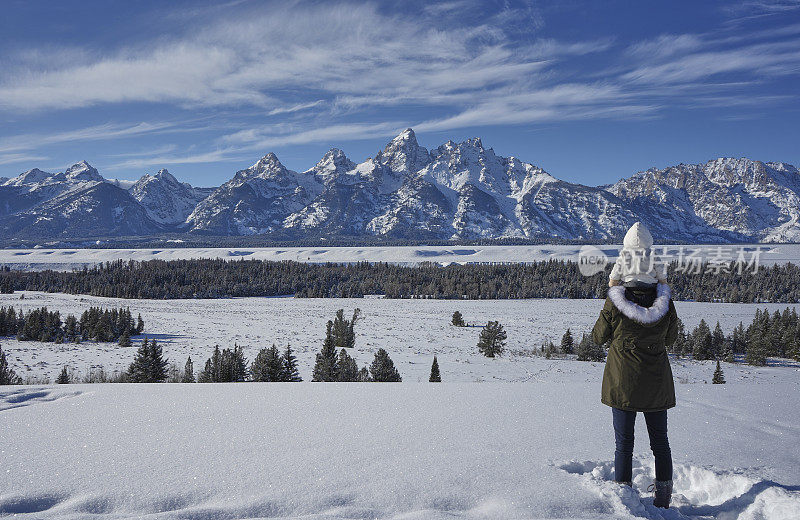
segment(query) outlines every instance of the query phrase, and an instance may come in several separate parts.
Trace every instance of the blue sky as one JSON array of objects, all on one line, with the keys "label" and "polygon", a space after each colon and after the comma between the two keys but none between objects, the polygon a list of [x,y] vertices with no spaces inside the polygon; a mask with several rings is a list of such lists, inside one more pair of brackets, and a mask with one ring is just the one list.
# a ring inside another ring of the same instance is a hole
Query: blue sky
[{"label": "blue sky", "polygon": [[723,155],[800,164],[800,1],[770,0],[739,2],[526,2],[476,1],[320,2],[77,1],[5,0],[0,32],[0,176],[13,176],[34,166],[54,172],[85,158],[109,178],[135,179],[165,166],[180,179],[202,186],[218,185],[272,150],[287,167],[301,171],[313,165],[331,147],[341,148],[356,163],[375,153],[406,126],[414,128],[422,146],[479,136],[500,155],[514,155],[568,181],[594,185],[608,183],[650,167],[701,162]]}]

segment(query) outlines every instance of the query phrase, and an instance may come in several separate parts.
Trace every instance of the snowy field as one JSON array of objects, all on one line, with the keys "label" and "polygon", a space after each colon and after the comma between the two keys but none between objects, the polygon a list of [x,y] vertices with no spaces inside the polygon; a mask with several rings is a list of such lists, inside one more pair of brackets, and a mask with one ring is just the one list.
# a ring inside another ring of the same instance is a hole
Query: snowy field
[{"label": "snowy field", "polygon": [[[27,270],[41,270],[46,269],[69,270],[120,259],[141,261],[154,259],[169,260],[207,258],[271,260],[275,261],[288,260],[304,262],[388,262],[405,265],[415,265],[421,262],[433,262],[443,264],[458,263],[527,262],[555,259],[575,260],[581,247],[572,245],[537,245],[533,246],[385,246],[363,247],[322,247],[250,248],[182,248],[141,249],[0,249],[0,265],[7,265],[14,269]],[[763,244],[744,246],[718,246],[739,251],[739,247],[746,247],[748,261],[755,247],[763,251],[761,260],[764,265],[800,261],[800,244]],[[612,259],[618,255],[619,246],[599,246],[602,251]],[[699,247],[712,252],[717,246],[683,246],[687,253]],[[678,246],[667,246],[670,253],[675,254]]]},{"label": "snowy field", "polygon": [[[244,298],[202,300],[131,300],[35,292],[0,295],[0,306],[12,305],[25,310],[43,307],[78,316],[91,306],[129,307],[135,317],[140,312],[146,324],[144,335],[158,340],[168,358],[182,367],[190,354],[198,372],[216,344],[224,348],[239,344],[250,361],[262,347],[291,345],[299,359],[301,377],[310,380],[315,355],[323,343],[326,322],[342,307],[348,317],[356,307],[362,309],[363,319],[356,324],[357,340],[353,356],[360,366],[370,363],[377,348],[387,349],[406,382],[427,381],[432,358],[436,353],[445,381],[526,381],[540,376],[541,371],[550,366],[529,354],[548,338],[557,344],[568,326],[579,339],[582,332],[591,330],[602,306],[602,300],[533,299],[523,300],[397,300],[377,298],[350,299]],[[0,339],[2,346],[20,376],[49,376],[52,380],[65,364],[85,374],[92,367],[103,365],[107,371],[126,370],[142,337],[136,337],[131,348],[121,348],[115,343],[60,344],[17,341],[11,338]],[[689,331],[704,317],[712,328],[718,319],[727,335],[741,321],[749,325],[757,308],[784,309],[787,304],[728,304],[676,302],[677,310]],[[476,349],[479,327],[453,327],[450,322],[454,310],[459,310],[468,324],[485,325],[488,320],[499,320],[508,332],[508,354],[498,359],[486,359]],[[695,378],[693,371],[683,372],[679,363],[675,368],[676,377]],[[710,379],[711,366],[701,379]]]},{"label": "snowy field", "polygon": [[[800,520],[800,365],[787,361],[760,368],[723,363],[727,385],[710,385],[713,363],[672,359],[678,405],[670,414],[670,437],[675,463],[675,506],[667,511],[654,508],[647,487],[654,474],[643,418],[637,420],[633,491],[613,485],[613,434],[610,409],[599,402],[603,364],[530,356],[546,337],[558,342],[567,325],[577,334],[591,327],[603,303],[599,300],[513,300],[485,301],[262,298],[206,300],[129,300],[27,292],[0,296],[0,304],[26,309],[44,306],[77,315],[90,306],[127,306],[144,317],[146,334],[162,343],[166,356],[182,365],[191,353],[198,371],[216,343],[228,347],[239,342],[250,361],[261,346],[291,344],[297,351],[303,383],[20,386],[0,388],[0,515],[31,519],[222,519],[255,518],[432,520],[447,519],[560,519]],[[403,377],[403,383],[309,383],[313,359],[322,344],[325,323],[341,307],[349,314],[356,306],[362,309],[353,357],[364,366],[380,346],[387,349]],[[128,349],[109,344],[58,345],[0,339],[13,367],[23,376],[55,376],[65,363],[83,372],[101,364],[108,370],[127,368],[141,337]],[[756,308],[782,309],[786,306],[676,302],[678,313],[690,329],[703,317],[728,331],[740,321],[749,322]],[[448,324],[454,310],[460,310],[469,324],[498,318],[508,330],[508,354],[496,359],[485,359],[476,349],[479,327],[456,328]],[[433,354],[438,355],[444,384],[426,383]]]},{"label": "snowy field", "polygon": [[610,409],[598,402],[602,365],[563,361],[548,368],[553,377],[520,383],[441,383],[280,383],[117,385],[75,385],[56,387],[6,387],[0,390],[0,514],[33,519],[66,518],[226,519],[255,518],[436,520],[443,519],[603,519],[607,518],[789,520],[800,518],[800,410],[797,405],[798,374],[785,368],[763,369],[770,377],[733,377],[728,385],[678,384],[678,406],[670,412],[670,438],[675,461],[675,493],[672,510],[656,510],[646,489],[654,473],[643,420],[637,421],[633,492],[608,482],[613,476],[613,438]]}]

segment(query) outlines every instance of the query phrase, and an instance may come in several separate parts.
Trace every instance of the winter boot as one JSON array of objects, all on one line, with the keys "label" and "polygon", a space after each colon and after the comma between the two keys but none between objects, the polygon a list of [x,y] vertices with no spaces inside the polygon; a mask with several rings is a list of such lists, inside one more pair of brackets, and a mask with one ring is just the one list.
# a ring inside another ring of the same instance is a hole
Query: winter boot
[{"label": "winter boot", "polygon": [[668,509],[670,504],[673,485],[673,480],[664,481],[654,480],[653,484],[648,487],[648,491],[654,491],[654,500],[653,505],[656,507]]},{"label": "winter boot", "polygon": [[620,485],[624,485],[630,487],[632,487],[632,482],[630,481],[613,481]]}]

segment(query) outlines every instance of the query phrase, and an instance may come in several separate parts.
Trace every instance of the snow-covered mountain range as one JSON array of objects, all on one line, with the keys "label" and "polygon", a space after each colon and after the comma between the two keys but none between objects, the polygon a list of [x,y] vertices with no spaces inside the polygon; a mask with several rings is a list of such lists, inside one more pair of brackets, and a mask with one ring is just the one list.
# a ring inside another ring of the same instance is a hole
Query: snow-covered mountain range
[{"label": "snow-covered mountain range", "polygon": [[0,233],[1,237],[72,238],[156,235],[163,233],[201,233],[211,235],[242,235],[265,234],[272,238],[373,237],[427,239],[524,237],[587,240],[617,239],[636,219],[645,222],[659,241],[800,241],[800,177],[795,167],[784,163],[722,158],[699,164],[647,170],[608,186],[593,187],[561,181],[535,166],[513,157],[500,157],[476,138],[459,143],[449,141],[431,151],[419,145],[413,130],[407,128],[371,158],[356,164],[340,150],[331,148],[315,166],[304,172],[289,171],[272,152],[217,188],[198,188],[178,181],[166,170],[144,176],[132,185],[106,180],[84,160],[55,175],[35,168],[0,183]]}]

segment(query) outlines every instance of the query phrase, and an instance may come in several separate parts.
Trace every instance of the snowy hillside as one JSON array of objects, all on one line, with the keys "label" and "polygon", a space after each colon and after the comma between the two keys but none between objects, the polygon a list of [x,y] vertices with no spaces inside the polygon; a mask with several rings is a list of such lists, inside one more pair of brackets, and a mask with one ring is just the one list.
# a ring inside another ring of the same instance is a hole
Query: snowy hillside
[{"label": "snowy hillside", "polygon": [[[784,163],[722,158],[696,165],[682,165],[637,173],[610,186],[593,187],[562,181],[536,166],[514,157],[499,156],[477,137],[458,143],[449,141],[431,150],[419,145],[413,130],[407,128],[373,156],[357,164],[334,147],[314,166],[303,172],[289,170],[270,152],[217,188],[198,188],[178,181],[165,170],[143,176],[128,191],[120,181],[105,181],[85,160],[56,175],[34,168],[0,184],[0,236],[11,238],[75,238],[125,236],[149,236],[167,233],[195,233],[219,236],[267,235],[273,239],[297,240],[342,237],[428,240],[492,238],[552,238],[576,240],[606,240],[620,238],[633,222],[640,219],[652,229],[658,241],[716,242],[800,241],[800,179],[796,167]],[[106,225],[81,219],[95,205],[126,213],[124,225]],[[79,199],[62,200],[66,192],[96,184],[107,186]],[[64,225],[52,226],[51,219],[61,219]]]},{"label": "snowy hillside", "polygon": [[723,385],[679,385],[679,405],[670,414],[670,436],[675,462],[675,496],[672,510],[655,509],[646,488],[654,472],[643,423],[638,426],[634,465],[634,492],[612,484],[613,440],[610,410],[598,401],[601,366],[574,362],[554,369],[559,377],[501,384],[252,383],[238,384],[77,385],[52,387],[7,387],[0,391],[0,430],[4,471],[0,472],[0,514],[18,518],[177,519],[261,518],[336,519],[373,518],[431,520],[445,519],[600,518],[793,520],[800,509],[800,460],[796,449],[800,436],[800,413],[793,400],[775,397],[797,394],[797,373],[780,372],[768,381],[752,378]]}]

